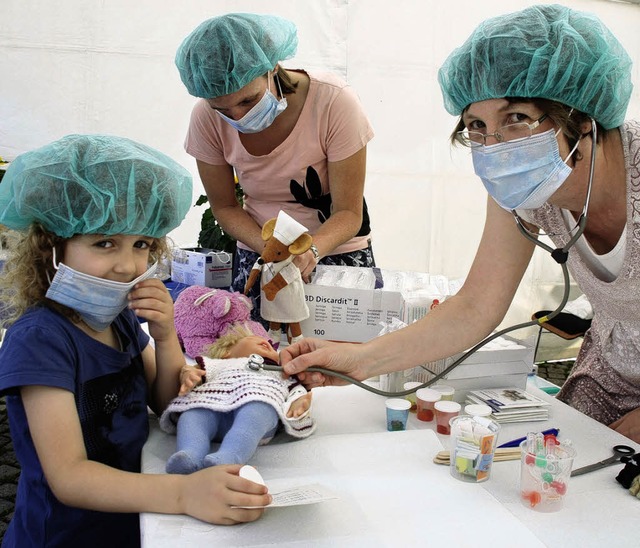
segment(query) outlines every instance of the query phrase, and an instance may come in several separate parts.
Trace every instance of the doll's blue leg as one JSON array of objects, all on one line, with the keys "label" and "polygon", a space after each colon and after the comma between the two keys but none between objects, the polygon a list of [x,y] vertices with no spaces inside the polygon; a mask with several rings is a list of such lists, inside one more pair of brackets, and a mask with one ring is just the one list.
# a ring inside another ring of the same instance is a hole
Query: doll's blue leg
[{"label": "doll's blue leg", "polygon": [[246,404],[236,410],[233,424],[225,436],[218,451],[207,455],[204,459],[204,467],[222,464],[245,464],[253,455],[262,439],[274,436],[279,423],[279,418],[275,409],[267,403],[253,401]]},{"label": "doll's blue leg", "polygon": [[210,410],[201,408],[196,408],[183,412],[178,418],[176,438],[177,436],[176,452],[168,459],[165,470],[169,473],[189,474],[203,468],[203,459],[210,449],[211,441],[215,435],[219,426],[220,414]]}]

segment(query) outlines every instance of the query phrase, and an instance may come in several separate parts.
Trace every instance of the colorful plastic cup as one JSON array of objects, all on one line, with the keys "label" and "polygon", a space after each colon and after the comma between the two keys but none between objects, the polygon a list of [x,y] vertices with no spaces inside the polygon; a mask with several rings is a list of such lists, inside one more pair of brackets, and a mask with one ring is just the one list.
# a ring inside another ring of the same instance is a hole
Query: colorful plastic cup
[{"label": "colorful plastic cup", "polygon": [[437,426],[436,431],[440,434],[449,435],[451,431],[450,424],[451,419],[459,415],[461,409],[461,405],[455,401],[445,400],[438,400],[434,405],[436,422]]},{"label": "colorful plastic cup", "polygon": [[411,404],[408,400],[400,398],[393,398],[385,400],[387,417],[387,431],[401,431],[406,430],[408,415]]},{"label": "colorful plastic cup", "polygon": [[450,474],[461,481],[477,483],[485,481],[489,479],[492,464],[495,452],[500,426],[497,422],[485,417],[471,416],[458,416],[450,420],[451,437],[450,446]]},{"label": "colorful plastic cup", "polygon": [[442,395],[442,400],[452,400],[455,393],[455,389],[450,386],[442,384],[436,384],[431,386],[432,389],[439,391]]},{"label": "colorful plastic cup", "polygon": [[561,444],[542,444],[536,448],[529,440],[525,440],[520,444],[521,454],[520,497],[523,504],[535,511],[542,512],[554,512],[561,509],[566,495],[573,462],[576,452],[572,446]]},{"label": "colorful plastic cup", "polygon": [[435,403],[441,399],[441,393],[430,388],[423,388],[416,391],[417,410],[417,418],[422,421],[427,422],[433,421],[435,416]]},{"label": "colorful plastic cup", "polygon": [[417,400],[415,390],[424,383],[412,381],[410,382],[405,382],[403,386],[403,390],[414,390],[414,392],[405,396],[405,398],[411,403],[410,412],[417,412]]}]

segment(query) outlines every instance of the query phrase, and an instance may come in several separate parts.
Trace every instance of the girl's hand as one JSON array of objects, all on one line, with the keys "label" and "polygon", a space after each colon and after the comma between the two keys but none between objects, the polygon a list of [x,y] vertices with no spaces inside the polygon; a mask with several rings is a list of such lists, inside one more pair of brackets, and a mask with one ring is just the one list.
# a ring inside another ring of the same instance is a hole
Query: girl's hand
[{"label": "girl's hand", "polygon": [[135,314],[139,317],[147,320],[149,324],[149,335],[157,342],[162,342],[171,337],[175,337],[174,314],[173,301],[167,289],[164,285],[161,280],[153,278],[139,282],[129,294],[129,308],[134,310]]},{"label": "girl's hand", "polygon": [[184,365],[180,372],[180,390],[178,395],[182,396],[190,392],[194,388],[202,383],[202,380],[205,375],[205,371],[197,366],[189,365]]},{"label": "girl's hand", "polygon": [[[254,521],[261,517],[264,512],[263,507],[271,503],[272,497],[268,493],[267,487],[243,478],[238,475],[241,465],[224,465],[206,468],[195,473],[184,476],[184,488],[182,493],[176,494],[183,501],[184,513],[207,522],[222,525],[229,525]],[[241,507],[260,507],[249,509]]]}]

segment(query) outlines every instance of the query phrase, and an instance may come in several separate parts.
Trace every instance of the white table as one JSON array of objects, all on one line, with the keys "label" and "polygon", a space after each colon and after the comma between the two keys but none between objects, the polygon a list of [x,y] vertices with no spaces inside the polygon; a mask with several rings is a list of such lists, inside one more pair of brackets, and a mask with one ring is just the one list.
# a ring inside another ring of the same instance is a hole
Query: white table
[{"label": "white table", "polygon": [[[383,397],[351,387],[314,389],[314,415],[319,423],[316,433],[308,439],[290,442],[277,438],[269,445],[260,447],[250,463],[258,468],[272,491],[275,485],[321,483],[337,492],[341,499],[306,506],[268,509],[260,520],[250,524],[228,527],[206,524],[186,516],[144,514],[140,517],[144,548],[158,548],[183,545],[195,546],[403,546],[407,544],[463,546],[635,547],[640,546],[640,502],[614,480],[622,464],[571,479],[564,509],[555,513],[538,513],[524,506],[519,500],[519,461],[494,463],[489,481],[479,484],[463,483],[451,477],[447,467],[431,462],[441,443],[447,448],[448,437],[434,434],[435,423],[423,423],[411,414],[406,432],[387,432]],[[557,426],[561,439],[571,439],[577,451],[575,468],[609,457],[612,445],[624,443],[640,450],[640,446],[540,391],[530,383],[528,390],[551,402],[551,418],[547,421],[503,425],[498,444],[534,432]],[[163,473],[166,460],[175,449],[175,437],[161,432],[153,418],[149,440],[143,449],[143,472]]]}]

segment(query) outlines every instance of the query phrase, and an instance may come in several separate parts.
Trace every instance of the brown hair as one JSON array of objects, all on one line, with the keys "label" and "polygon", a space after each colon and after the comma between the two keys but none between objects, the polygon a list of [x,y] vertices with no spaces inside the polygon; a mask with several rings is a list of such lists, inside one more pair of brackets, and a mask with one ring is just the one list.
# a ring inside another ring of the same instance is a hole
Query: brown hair
[{"label": "brown hair", "polygon": [[[591,118],[586,114],[557,101],[539,98],[504,97],[510,103],[531,103],[545,113],[560,127],[562,132],[568,139],[569,148],[571,149],[575,146],[579,139],[583,137],[582,126],[586,121],[590,123]],[[459,144],[458,136],[458,132],[464,130],[465,126],[461,115],[455,128],[450,137],[451,144]],[[597,143],[606,139],[609,130],[606,130],[596,121],[597,131]],[[582,159],[582,155],[577,150],[573,157],[577,160]]]},{"label": "brown hair", "polygon": [[297,81],[294,83],[286,70],[279,65],[277,70],[273,76],[275,89],[277,90],[282,89],[283,95],[287,95],[295,93],[298,85]]}]

